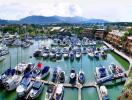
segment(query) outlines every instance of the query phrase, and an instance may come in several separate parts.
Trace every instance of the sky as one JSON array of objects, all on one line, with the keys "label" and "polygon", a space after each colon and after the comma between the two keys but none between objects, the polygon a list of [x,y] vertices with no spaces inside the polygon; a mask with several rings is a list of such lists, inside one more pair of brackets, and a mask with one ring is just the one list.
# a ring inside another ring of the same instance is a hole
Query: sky
[{"label": "sky", "polygon": [[98,19],[102,19],[110,21],[125,21],[132,22],[132,0],[0,0],[0,19],[17,20],[18,20],[25,17],[33,15],[52,16],[56,15],[61,16],[69,17],[78,16],[85,17],[89,19],[93,18]]}]

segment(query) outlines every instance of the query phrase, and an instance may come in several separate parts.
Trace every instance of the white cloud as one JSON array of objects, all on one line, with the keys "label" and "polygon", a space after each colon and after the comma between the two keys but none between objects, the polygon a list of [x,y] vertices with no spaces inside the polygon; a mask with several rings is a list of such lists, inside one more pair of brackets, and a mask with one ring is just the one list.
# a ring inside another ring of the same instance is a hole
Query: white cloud
[{"label": "white cloud", "polygon": [[112,21],[132,21],[132,13],[131,15],[132,7],[132,1],[130,0],[8,0],[8,2],[4,0],[0,0],[0,18],[5,19],[19,19],[27,16],[34,15],[53,16],[51,15],[68,16],[81,16],[89,18],[97,18],[104,19]]}]

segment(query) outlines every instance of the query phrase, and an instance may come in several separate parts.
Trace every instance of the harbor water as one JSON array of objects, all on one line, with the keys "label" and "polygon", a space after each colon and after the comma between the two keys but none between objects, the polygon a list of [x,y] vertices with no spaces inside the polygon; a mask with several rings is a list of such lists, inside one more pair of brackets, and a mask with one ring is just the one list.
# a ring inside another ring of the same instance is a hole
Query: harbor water
[{"label": "harbor water", "polygon": [[[10,54],[7,55],[6,54],[6,58],[4,61],[0,62],[0,73],[4,72],[4,70],[5,70],[11,66],[13,69],[17,64],[18,63],[23,61],[26,62],[31,62],[36,64],[39,62],[43,63],[43,66],[50,66],[51,68],[51,72],[47,80],[51,80],[52,76],[52,72],[54,67],[59,67],[60,69],[65,71],[66,80],[67,84],[69,81],[69,77],[71,68],[74,67],[77,73],[78,73],[81,67],[81,60],[78,60],[74,59],[74,61],[70,61],[69,59],[65,60],[64,60],[63,56],[61,60],[52,59],[54,60],[39,58],[37,59],[33,57],[33,52],[38,49],[39,46],[41,41],[35,41],[34,39],[34,44],[32,45],[28,48],[23,49],[21,48],[11,47],[9,48]],[[123,68],[125,69],[123,70],[128,70],[129,64],[129,63],[118,55],[113,52],[108,52],[107,59],[98,59],[100,60],[95,59],[91,59],[87,56],[89,55],[83,55],[82,58],[82,67],[85,74],[86,79],[86,83],[92,82],[95,81],[95,77],[94,75],[95,69],[99,64],[106,66],[107,68],[109,64],[114,63]],[[114,84],[110,86],[107,86],[108,92],[110,99],[111,100],[116,100],[116,99],[120,94],[122,90],[124,84]],[[96,89],[91,87],[92,88],[83,88],[82,91],[82,100],[88,100],[88,98],[90,98],[89,100],[98,100],[98,95]],[[8,92],[3,89],[0,89],[0,100],[14,100],[17,98],[16,91]],[[65,88],[63,100],[77,100],[77,89],[75,89]],[[40,100],[44,100],[45,92],[47,88],[47,86],[45,86],[45,87],[42,94],[41,95],[38,99]],[[46,40],[44,41],[45,45],[49,45],[51,42],[51,40]],[[10,62],[10,56],[11,55],[11,65]]]}]

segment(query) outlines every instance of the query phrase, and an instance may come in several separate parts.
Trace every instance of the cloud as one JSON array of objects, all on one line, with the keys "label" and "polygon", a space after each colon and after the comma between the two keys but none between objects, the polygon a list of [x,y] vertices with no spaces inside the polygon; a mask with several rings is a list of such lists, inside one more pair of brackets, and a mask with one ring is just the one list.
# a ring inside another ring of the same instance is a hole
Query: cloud
[{"label": "cloud", "polygon": [[27,16],[34,15],[53,16],[53,15],[64,16],[80,16],[90,18],[96,18],[108,20],[113,21],[132,21],[132,15],[131,13],[132,9],[132,5],[131,0],[8,0],[8,2],[4,0],[0,0],[0,18],[5,19],[19,19]]}]

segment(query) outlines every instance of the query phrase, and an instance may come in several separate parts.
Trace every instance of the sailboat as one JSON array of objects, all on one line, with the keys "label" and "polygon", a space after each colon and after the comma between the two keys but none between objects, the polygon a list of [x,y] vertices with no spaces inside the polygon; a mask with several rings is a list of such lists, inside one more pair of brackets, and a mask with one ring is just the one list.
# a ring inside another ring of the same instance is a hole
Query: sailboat
[{"label": "sailboat", "polygon": [[82,69],[82,55],[81,57],[81,71],[80,69],[78,79],[79,83],[84,84],[85,82],[85,78],[84,71]]}]

